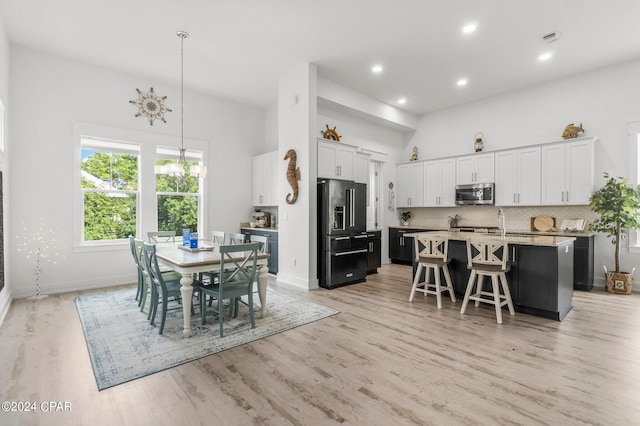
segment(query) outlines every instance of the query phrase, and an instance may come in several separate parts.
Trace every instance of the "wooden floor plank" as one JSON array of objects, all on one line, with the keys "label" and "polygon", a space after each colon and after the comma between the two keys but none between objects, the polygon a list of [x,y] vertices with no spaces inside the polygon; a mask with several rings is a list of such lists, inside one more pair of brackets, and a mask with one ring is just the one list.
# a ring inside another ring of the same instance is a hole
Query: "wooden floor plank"
[{"label": "wooden floor plank", "polygon": [[137,380],[98,392],[75,306],[75,293],[50,296],[42,300],[15,300],[0,331],[0,399],[4,401],[70,401],[71,412],[0,413],[0,424],[30,425],[35,424],[147,424],[304,425],[315,424],[482,425],[509,424],[528,425],[640,425],[640,295],[610,295],[600,289],[574,293],[574,310],[561,322],[522,314],[504,315],[504,323],[498,326],[492,306],[470,307],[465,315],[459,315],[460,303],[443,298],[443,308],[438,311],[434,296],[408,301],[412,269],[399,265],[386,265],[364,283],[331,290],[305,291],[269,283],[279,291],[339,310],[340,314]]}]

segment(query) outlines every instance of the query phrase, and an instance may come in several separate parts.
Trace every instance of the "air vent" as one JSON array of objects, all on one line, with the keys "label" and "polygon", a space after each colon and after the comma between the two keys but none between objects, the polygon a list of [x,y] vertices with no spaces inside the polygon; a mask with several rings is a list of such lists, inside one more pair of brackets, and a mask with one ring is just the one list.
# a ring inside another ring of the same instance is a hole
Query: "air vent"
[{"label": "air vent", "polygon": [[547,34],[542,37],[543,41],[547,43],[550,43],[558,40],[560,35],[558,32],[553,32],[548,34]]}]

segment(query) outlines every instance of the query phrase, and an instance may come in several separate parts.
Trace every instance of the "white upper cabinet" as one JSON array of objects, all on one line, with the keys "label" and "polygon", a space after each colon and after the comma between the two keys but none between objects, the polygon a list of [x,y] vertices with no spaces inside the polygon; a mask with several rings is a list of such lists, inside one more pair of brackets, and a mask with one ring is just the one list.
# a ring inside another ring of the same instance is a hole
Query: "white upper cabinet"
[{"label": "white upper cabinet", "polygon": [[500,206],[535,205],[540,205],[541,195],[541,148],[538,146],[526,148],[506,151],[495,152],[495,204]]},{"label": "white upper cabinet", "polygon": [[367,184],[369,183],[369,173],[370,155],[358,152],[356,156],[356,175],[355,182]]},{"label": "white upper cabinet", "polygon": [[423,207],[423,187],[424,183],[423,166],[423,162],[413,162],[415,163],[402,164],[397,166],[397,186],[396,207]]},{"label": "white upper cabinet", "polygon": [[341,143],[318,140],[318,177],[323,178],[349,180],[354,181],[356,178],[356,169],[357,165],[356,158],[356,147],[345,145]]},{"label": "white upper cabinet", "polygon": [[460,185],[464,184],[487,183],[494,183],[494,156],[493,152],[488,154],[479,154],[461,157],[457,157],[456,166],[456,184]]},{"label": "white upper cabinet", "polygon": [[425,207],[448,207],[455,206],[456,165],[455,159],[449,159],[430,161],[424,162],[424,192],[423,203]]},{"label": "white upper cabinet", "polygon": [[277,206],[277,176],[276,174],[278,162],[278,151],[260,155],[253,157],[253,206]]},{"label": "white upper cabinet", "polygon": [[593,172],[593,146],[594,138],[584,139],[542,146],[542,205],[587,205],[593,190],[593,183],[594,179]]}]

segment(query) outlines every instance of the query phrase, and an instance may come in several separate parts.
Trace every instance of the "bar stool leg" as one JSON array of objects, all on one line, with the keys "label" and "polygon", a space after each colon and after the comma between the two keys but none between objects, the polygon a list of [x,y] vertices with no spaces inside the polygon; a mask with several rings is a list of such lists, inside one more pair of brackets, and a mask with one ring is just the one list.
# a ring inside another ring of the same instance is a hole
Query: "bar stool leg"
[{"label": "bar stool leg", "polygon": [[443,270],[445,278],[446,284],[447,282],[447,287],[449,290],[449,294],[452,301],[452,302],[456,302],[456,299],[449,271],[447,265],[445,265],[444,267],[443,265]]},{"label": "bar stool leg", "polygon": [[492,283],[494,303],[495,307],[497,322],[498,324],[502,324],[502,313],[500,295],[498,279],[498,276],[492,275],[491,277]]},{"label": "bar stool leg", "polygon": [[411,291],[409,299],[410,303],[412,301],[417,287],[418,283],[423,267],[422,263],[418,263],[418,265],[415,276],[413,282]]},{"label": "bar stool leg", "polygon": [[[482,296],[481,293],[483,291],[484,279],[484,275],[480,274],[478,274],[478,276],[475,293],[473,295],[478,298]],[[477,298],[474,302],[475,307],[479,307],[480,302]]]},{"label": "bar stool leg", "polygon": [[507,301],[507,307],[508,305],[510,315],[515,315],[515,312],[509,288],[507,281],[506,276],[503,272],[500,276],[501,284],[502,282],[503,291]]},{"label": "bar stool leg", "polygon": [[460,313],[463,314],[465,313],[466,309],[476,276],[476,271],[472,269],[466,289]]},{"label": "bar stool leg", "polygon": [[435,282],[436,296],[438,310],[442,308],[442,304],[441,285],[440,272],[438,267],[434,266],[433,269],[434,270]]}]

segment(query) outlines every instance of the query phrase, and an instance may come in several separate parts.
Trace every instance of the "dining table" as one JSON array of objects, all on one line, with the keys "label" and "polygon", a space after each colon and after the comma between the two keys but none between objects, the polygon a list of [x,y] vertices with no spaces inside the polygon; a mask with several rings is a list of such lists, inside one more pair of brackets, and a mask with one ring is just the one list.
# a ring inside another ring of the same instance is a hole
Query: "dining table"
[{"label": "dining table", "polygon": [[[191,312],[193,289],[193,274],[204,272],[220,272],[221,256],[218,246],[210,246],[204,245],[194,250],[171,243],[156,245],[156,254],[158,262],[182,275],[180,282],[184,322],[183,335],[187,337],[191,336]],[[257,261],[259,268],[257,276],[258,294],[261,306],[260,310],[263,317],[266,311],[267,275],[267,262],[269,257],[269,253],[258,252]],[[244,260],[249,252],[236,252],[233,257],[240,261]]]}]

